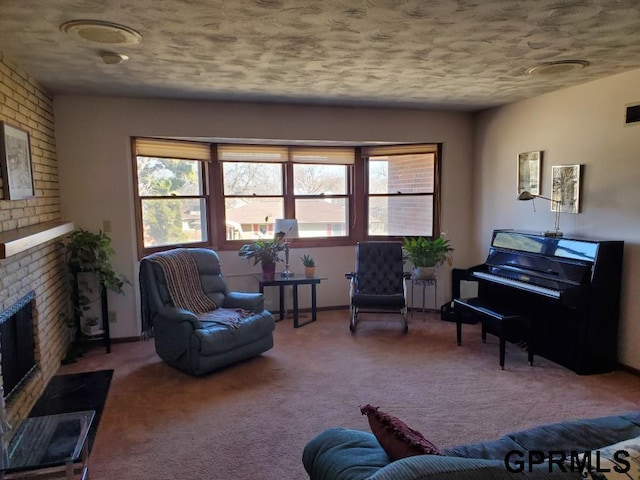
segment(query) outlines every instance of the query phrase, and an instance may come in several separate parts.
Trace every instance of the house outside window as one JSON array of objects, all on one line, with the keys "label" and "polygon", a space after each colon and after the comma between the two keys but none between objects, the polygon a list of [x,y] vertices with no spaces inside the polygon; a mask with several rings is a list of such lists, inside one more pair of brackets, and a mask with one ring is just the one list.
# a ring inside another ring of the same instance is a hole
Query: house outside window
[{"label": "house outside window", "polygon": [[222,170],[225,226],[225,241],[273,236],[273,227],[276,218],[297,218],[300,238],[322,238],[348,236],[349,206],[349,165],[354,163],[355,149],[349,148],[266,146],[228,144],[217,146],[217,157]]}]

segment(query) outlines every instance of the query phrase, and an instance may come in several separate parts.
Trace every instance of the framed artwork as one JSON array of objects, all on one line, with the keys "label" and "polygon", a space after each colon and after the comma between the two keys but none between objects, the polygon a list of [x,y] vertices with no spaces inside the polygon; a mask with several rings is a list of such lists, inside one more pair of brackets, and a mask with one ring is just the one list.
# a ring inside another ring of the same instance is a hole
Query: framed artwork
[{"label": "framed artwork", "polygon": [[558,166],[552,166],[552,195],[551,210],[566,213],[579,213],[580,205],[581,165],[562,165]]},{"label": "framed artwork", "polygon": [[8,124],[4,122],[0,122],[0,164],[3,183],[4,200],[15,200],[31,198],[35,196],[33,178],[29,136],[27,131]]},{"label": "framed artwork", "polygon": [[517,191],[518,195],[525,191],[527,191],[534,195],[540,195],[541,164],[542,160],[542,151],[533,151],[518,154],[517,163]]}]

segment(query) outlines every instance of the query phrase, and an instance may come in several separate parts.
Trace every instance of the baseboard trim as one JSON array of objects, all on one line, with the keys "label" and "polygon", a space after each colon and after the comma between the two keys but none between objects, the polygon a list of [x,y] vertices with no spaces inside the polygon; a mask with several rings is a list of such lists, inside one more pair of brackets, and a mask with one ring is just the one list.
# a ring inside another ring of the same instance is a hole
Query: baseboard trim
[{"label": "baseboard trim", "polygon": [[142,337],[140,336],[135,336],[133,337],[125,337],[111,338],[111,343],[126,343],[131,342],[140,341]]},{"label": "baseboard trim", "polygon": [[635,368],[621,363],[618,363],[618,368],[621,370],[631,374],[635,376],[640,377],[640,369]]}]

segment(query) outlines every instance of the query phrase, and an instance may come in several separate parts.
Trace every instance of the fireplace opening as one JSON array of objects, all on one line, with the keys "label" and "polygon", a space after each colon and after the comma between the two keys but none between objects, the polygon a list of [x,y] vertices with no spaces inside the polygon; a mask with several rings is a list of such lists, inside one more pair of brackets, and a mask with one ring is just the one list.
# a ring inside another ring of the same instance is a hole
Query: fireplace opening
[{"label": "fireplace opening", "polygon": [[0,314],[0,346],[3,387],[7,400],[20,389],[23,383],[36,368],[35,359],[35,351],[33,319],[35,292],[33,290],[9,308]]}]

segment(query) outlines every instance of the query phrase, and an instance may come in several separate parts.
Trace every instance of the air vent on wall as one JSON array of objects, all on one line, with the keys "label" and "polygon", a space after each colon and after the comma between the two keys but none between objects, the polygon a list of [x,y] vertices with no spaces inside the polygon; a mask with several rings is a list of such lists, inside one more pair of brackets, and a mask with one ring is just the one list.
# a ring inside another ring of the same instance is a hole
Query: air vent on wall
[{"label": "air vent on wall", "polygon": [[631,105],[627,106],[626,111],[625,124],[640,123],[640,104]]}]

